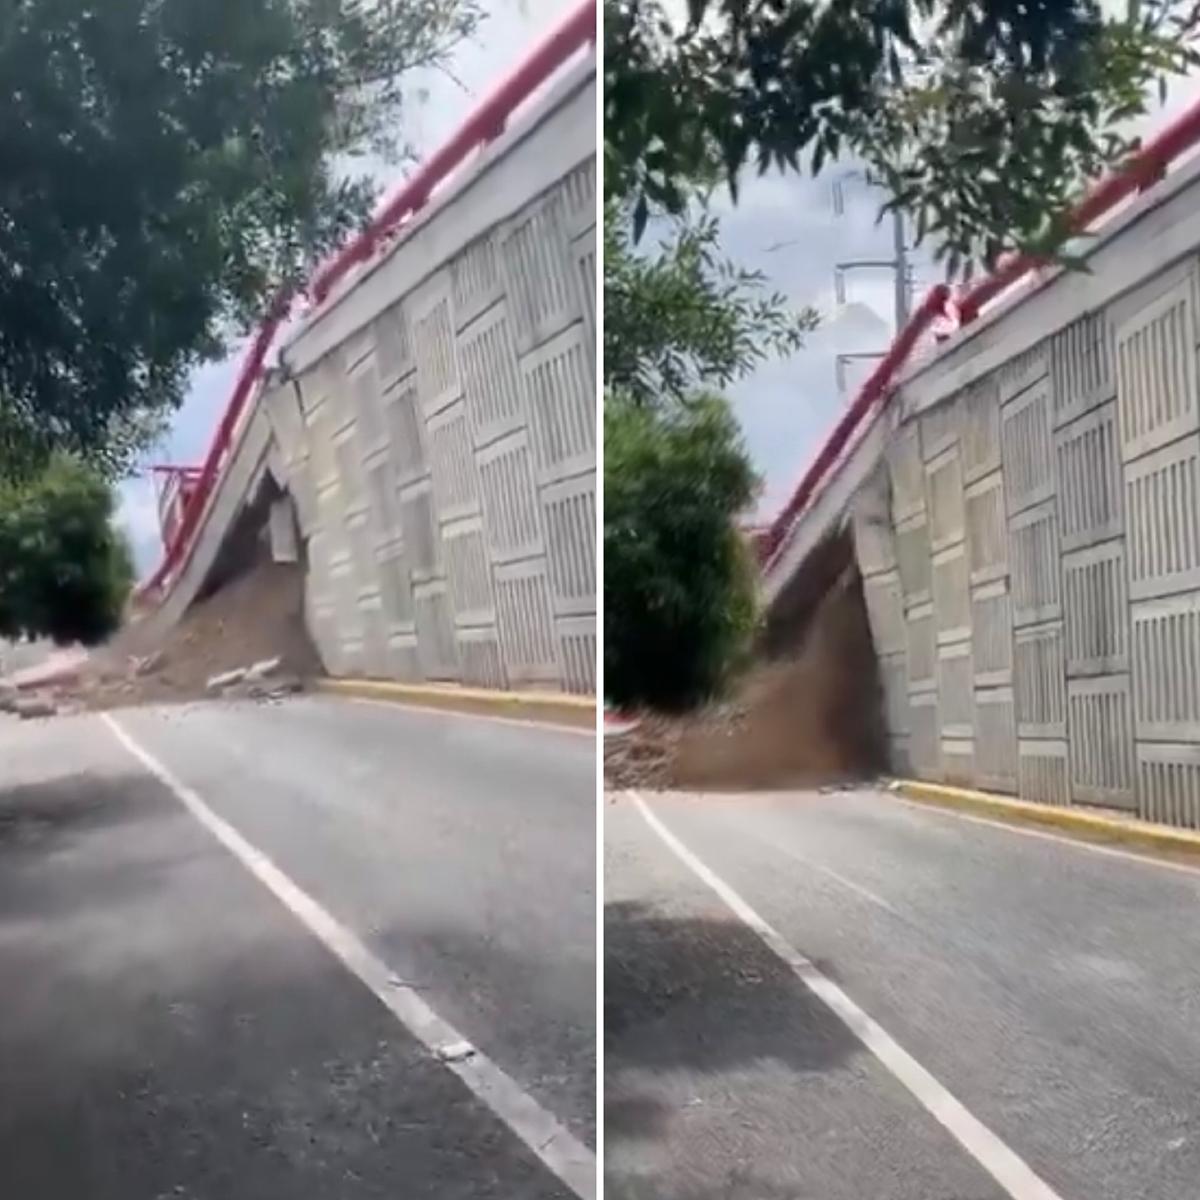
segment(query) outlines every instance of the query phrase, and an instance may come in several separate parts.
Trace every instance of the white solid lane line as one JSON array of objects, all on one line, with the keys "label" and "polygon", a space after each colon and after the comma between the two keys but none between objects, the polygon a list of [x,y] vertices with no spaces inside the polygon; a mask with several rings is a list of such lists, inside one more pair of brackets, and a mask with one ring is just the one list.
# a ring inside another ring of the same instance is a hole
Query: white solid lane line
[{"label": "white solid lane line", "polygon": [[629,794],[650,828],[685,866],[712,890],[827,1007],[1014,1200],[1063,1200],[1057,1193],[953,1095],[841,989],[793,946],[737,893],[700,860],[663,824],[638,793]]},{"label": "white solid lane line", "polygon": [[154,776],[170,790],[185,808],[355,976],[364,984],[389,1011],[451,1071],[581,1200],[594,1200],[597,1195],[596,1157],[492,1060],[469,1044],[459,1031],[437,1014],[416,992],[396,980],[393,972],[352,933],[294,882],[147,751],[109,714],[100,715],[119,742]]}]

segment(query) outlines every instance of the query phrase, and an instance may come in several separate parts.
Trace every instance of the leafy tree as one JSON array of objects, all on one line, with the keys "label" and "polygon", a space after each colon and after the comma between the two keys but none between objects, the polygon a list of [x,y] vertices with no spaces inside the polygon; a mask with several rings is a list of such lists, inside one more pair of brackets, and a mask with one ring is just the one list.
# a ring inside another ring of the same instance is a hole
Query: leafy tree
[{"label": "leafy tree", "polygon": [[745,645],[755,621],[755,583],[748,548],[732,520],[752,501],[757,483],[728,403],[721,397],[703,394],[670,404],[648,405],[620,392],[606,395],[604,415],[605,675],[609,697],[619,704],[644,703],[661,708],[682,708],[704,700],[720,689]]},{"label": "leafy tree", "polygon": [[90,645],[103,640],[118,627],[133,578],[129,547],[113,525],[113,494],[111,486],[99,473],[75,459],[59,454],[33,481],[0,485],[0,637],[48,636],[61,643],[80,642]]},{"label": "leafy tree", "polygon": [[896,203],[911,213],[918,240],[931,235],[953,276],[1012,247],[1048,255],[1059,249],[1069,233],[1066,216],[1082,182],[1125,156],[1134,144],[1122,131],[1125,121],[1144,112],[1154,86],[1200,62],[1195,43],[1200,9],[1192,0],[1131,0],[1121,15],[1106,16],[1099,0],[815,0],[689,0],[687,21],[675,23],[660,0],[605,0],[605,185],[607,194],[632,204],[638,231],[653,211],[683,212],[696,176],[721,171],[734,191],[746,167],[820,171],[825,163],[846,154],[863,161]]},{"label": "leafy tree", "polygon": [[118,470],[146,438],[145,417],[177,406],[190,368],[224,353],[226,338],[255,319],[276,289],[299,280],[311,263],[365,219],[375,195],[367,178],[348,177],[335,163],[366,151],[397,156],[403,73],[436,63],[477,23],[475,0],[13,0],[0,11],[0,76],[5,119],[0,125],[0,473],[41,461],[55,447],[108,456],[105,466]]},{"label": "leafy tree", "polygon": [[633,245],[629,214],[615,202],[607,207],[604,236],[604,372],[606,386],[646,402],[657,396],[681,397],[701,384],[722,387],[745,374],[772,353],[789,353],[802,345],[804,334],[816,326],[818,316],[811,308],[789,313],[784,296],[767,291],[763,274],[745,270],[719,255],[719,221],[702,211],[690,220],[676,222],[656,254],[639,254]]}]

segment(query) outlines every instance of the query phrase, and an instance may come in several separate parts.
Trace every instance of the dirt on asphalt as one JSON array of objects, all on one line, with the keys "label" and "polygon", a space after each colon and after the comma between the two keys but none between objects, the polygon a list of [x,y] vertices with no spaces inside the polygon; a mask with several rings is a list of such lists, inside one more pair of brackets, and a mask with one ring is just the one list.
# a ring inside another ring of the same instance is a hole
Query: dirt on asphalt
[{"label": "dirt on asphalt", "polygon": [[273,658],[281,659],[276,675],[306,679],[324,673],[304,623],[304,583],[301,565],[260,562],[196,604],[165,637],[155,637],[146,621],[132,621],[112,641],[92,653],[78,683],[59,690],[58,700],[91,709],[198,699],[207,695],[206,684],[213,675]]}]

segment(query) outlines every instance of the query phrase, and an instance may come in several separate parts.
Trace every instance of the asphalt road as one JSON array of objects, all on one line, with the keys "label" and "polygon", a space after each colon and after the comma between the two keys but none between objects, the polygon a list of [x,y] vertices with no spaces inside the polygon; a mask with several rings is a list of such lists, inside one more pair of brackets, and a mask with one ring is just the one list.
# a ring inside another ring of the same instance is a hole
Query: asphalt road
[{"label": "asphalt road", "polygon": [[[571,1193],[509,1125],[438,1058],[94,716],[36,724],[0,723],[0,1195],[18,1200],[358,1200],[369,1197],[570,1199]],[[595,1044],[595,877],[594,742],[577,734],[337,700],[301,699],[281,705],[204,705],[121,713],[120,725],[146,752],[353,935],[412,991],[584,1144],[594,1146]]]},{"label": "asphalt road", "polygon": [[[650,811],[712,877],[706,882],[674,852],[627,798],[608,803],[605,815],[605,1173],[609,1200],[997,1200],[1011,1195],[1079,1200],[1195,1200],[1200,1187],[1200,874],[971,821],[868,791],[842,794],[649,798]],[[726,886],[894,1041],[1047,1190],[1007,1190],[849,1029],[713,889],[712,879]]]}]

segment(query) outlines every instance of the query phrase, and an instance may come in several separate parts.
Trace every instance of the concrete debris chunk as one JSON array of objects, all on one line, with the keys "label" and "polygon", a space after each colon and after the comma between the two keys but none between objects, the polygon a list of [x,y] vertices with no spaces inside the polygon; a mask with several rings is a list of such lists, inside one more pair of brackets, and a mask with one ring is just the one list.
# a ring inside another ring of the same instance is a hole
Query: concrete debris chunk
[{"label": "concrete debris chunk", "polygon": [[131,661],[132,673],[136,676],[144,676],[152,673],[161,667],[165,660],[165,654],[161,651],[156,651],[142,657],[133,657]]},{"label": "concrete debris chunk", "polygon": [[22,720],[50,717],[56,715],[57,707],[53,700],[44,697],[33,696],[17,698],[15,710]]},{"label": "concrete debris chunk", "polygon": [[437,1057],[444,1062],[451,1063],[467,1061],[476,1055],[476,1050],[474,1046],[465,1040],[444,1044],[437,1049]]},{"label": "concrete debris chunk", "polygon": [[245,678],[247,668],[241,667],[211,677],[207,680],[206,689],[210,692],[222,692],[226,689],[241,683]]}]

